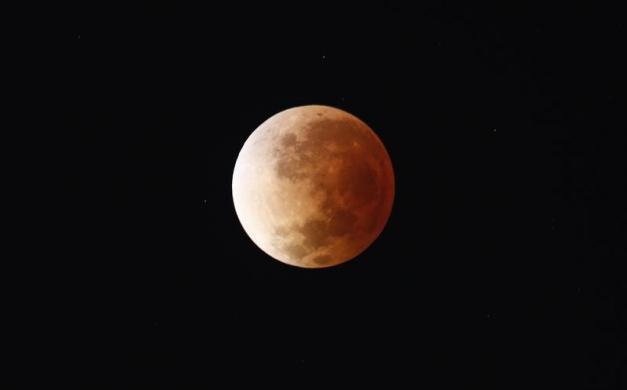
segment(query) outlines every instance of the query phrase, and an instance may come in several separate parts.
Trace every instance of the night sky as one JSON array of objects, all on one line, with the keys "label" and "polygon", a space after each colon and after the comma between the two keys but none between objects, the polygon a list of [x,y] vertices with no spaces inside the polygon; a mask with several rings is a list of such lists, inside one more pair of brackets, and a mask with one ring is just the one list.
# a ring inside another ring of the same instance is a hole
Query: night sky
[{"label": "night sky", "polygon": [[[70,381],[94,383],[214,384],[220,383],[287,384],[297,389],[310,384],[359,386],[380,383],[376,388],[399,388],[393,383],[406,383],[408,388],[451,389],[618,389],[626,385],[625,297],[627,284],[618,264],[626,260],[626,127],[625,19],[617,10],[579,7],[514,6],[506,1],[487,7],[428,1],[409,7],[387,2],[364,2],[352,7],[321,3],[304,3],[283,8],[243,3],[233,5],[104,7],[68,9],[67,35],[58,58],[65,65],[60,110],[66,124],[58,136],[60,200],[52,204],[63,216],[57,231],[62,239],[54,249],[62,299],[51,316],[62,332],[56,336],[63,352],[57,373]],[[239,224],[232,202],[231,179],[238,152],[249,134],[268,117],[282,110],[304,104],[332,105],[352,113],[370,125],[386,145],[396,172],[396,196],[391,218],[378,240],[358,258],[335,268],[312,270],[290,267],[270,258],[255,246]]]}]

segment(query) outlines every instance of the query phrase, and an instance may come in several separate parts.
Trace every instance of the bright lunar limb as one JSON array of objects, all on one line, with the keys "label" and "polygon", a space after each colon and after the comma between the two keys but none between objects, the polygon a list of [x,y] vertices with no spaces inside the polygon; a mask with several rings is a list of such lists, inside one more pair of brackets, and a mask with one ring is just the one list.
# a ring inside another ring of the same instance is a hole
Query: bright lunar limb
[{"label": "bright lunar limb", "polygon": [[232,192],[236,213],[245,231],[256,245],[273,258],[290,265],[307,268],[329,267],[348,261],[363,252],[381,233],[391,213],[395,188],[393,169],[388,153],[379,138],[364,122],[347,112],[327,106],[309,105],[285,110],[271,117],[259,126],[244,143],[236,162],[233,175]]}]

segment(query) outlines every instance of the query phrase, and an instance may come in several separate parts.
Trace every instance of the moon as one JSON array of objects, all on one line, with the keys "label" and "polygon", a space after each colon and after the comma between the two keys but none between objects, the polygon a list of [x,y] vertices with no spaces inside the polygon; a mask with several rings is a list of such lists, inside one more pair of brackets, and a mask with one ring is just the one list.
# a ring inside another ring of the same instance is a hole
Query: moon
[{"label": "moon", "polygon": [[236,214],[246,233],[258,247],[273,258],[289,265],[306,268],[322,268],[338,265],[354,258],[371,245],[384,229],[392,209],[395,187],[393,168],[390,158],[382,142],[370,127],[352,114],[333,107],[318,105],[309,105],[291,108],[273,115],[252,132],[240,151],[233,171],[232,192]]}]

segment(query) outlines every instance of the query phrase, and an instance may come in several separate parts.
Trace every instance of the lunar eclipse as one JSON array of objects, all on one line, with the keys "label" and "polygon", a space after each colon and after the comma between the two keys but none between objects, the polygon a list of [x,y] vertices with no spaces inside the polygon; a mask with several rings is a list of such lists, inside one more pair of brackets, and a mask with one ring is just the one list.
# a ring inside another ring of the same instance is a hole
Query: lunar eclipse
[{"label": "lunar eclipse", "polygon": [[306,268],[321,268],[335,266],[354,258],[367,249],[381,233],[391,213],[395,190],[394,174],[390,158],[382,142],[370,127],[355,116],[336,108],[318,105],[308,105],[285,110],[267,119],[248,138],[241,149],[234,168],[232,190],[235,211],[246,233],[259,248],[275,259],[290,265]]}]

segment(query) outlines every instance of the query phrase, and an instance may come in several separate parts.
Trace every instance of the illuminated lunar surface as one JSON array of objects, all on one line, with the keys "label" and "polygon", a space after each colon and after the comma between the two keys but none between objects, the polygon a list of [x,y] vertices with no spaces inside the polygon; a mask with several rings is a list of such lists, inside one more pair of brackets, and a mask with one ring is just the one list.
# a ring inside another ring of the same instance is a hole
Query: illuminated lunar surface
[{"label": "illuminated lunar surface", "polygon": [[382,142],[366,124],[347,112],[327,106],[311,105],[288,109],[269,118],[252,133],[241,149],[233,173],[232,190],[235,209],[243,228],[255,244],[271,257],[290,265],[308,268],[330,267],[350,260],[365,250],[381,233],[390,215],[394,197],[394,175],[390,159]]}]

